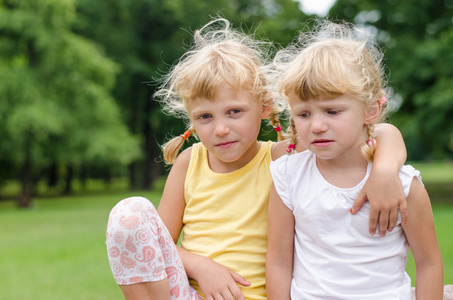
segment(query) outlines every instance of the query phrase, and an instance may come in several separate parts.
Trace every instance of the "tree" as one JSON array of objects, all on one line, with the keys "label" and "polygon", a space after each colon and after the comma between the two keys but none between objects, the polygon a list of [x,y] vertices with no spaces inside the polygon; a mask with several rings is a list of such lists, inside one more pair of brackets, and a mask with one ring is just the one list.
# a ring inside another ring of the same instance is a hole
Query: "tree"
[{"label": "tree", "polygon": [[19,206],[29,206],[34,185],[40,177],[42,170],[55,162],[72,167],[88,161],[98,161],[107,164],[125,164],[138,157],[137,141],[122,123],[119,110],[110,94],[118,67],[115,63],[105,57],[101,51],[87,39],[77,35],[71,31],[71,25],[76,18],[74,2],[54,0],[25,0],[21,1],[3,0],[0,4],[0,92],[2,99],[0,106],[0,128],[2,135],[0,146],[1,156],[6,158],[19,174],[22,187]]},{"label": "tree", "polygon": [[453,157],[453,124],[449,119],[453,111],[453,69],[449,67],[453,64],[453,55],[451,51],[451,46],[453,42],[453,27],[451,26],[453,14],[453,5],[451,1],[412,0],[408,1],[389,0],[385,1],[371,0],[358,1],[352,0],[338,0],[329,13],[334,18],[344,19],[370,27],[374,30],[379,41],[385,50],[386,58],[386,63],[390,71],[390,83],[396,99],[401,99],[402,103],[397,114],[392,117],[392,121],[400,128],[405,138],[410,159],[421,159]]},{"label": "tree", "polygon": [[177,15],[178,11],[174,6],[184,1],[157,1],[153,0],[131,1],[118,0],[110,1],[102,0],[96,1],[78,0],[77,7],[80,17],[75,27],[77,32],[95,41],[105,49],[106,53],[122,67],[117,76],[118,84],[114,87],[113,94],[122,110],[122,117],[132,132],[141,137],[141,147],[142,157],[130,163],[130,186],[135,189],[149,189],[153,181],[160,173],[160,164],[156,163],[155,158],[159,156],[160,151],[156,141],[156,136],[162,141],[168,127],[164,125],[168,119],[153,112],[160,108],[150,99],[156,86],[150,83],[152,76],[156,76],[158,68],[166,68],[161,60],[178,56],[182,53],[180,45],[164,46],[170,44],[175,33],[179,28]]}]

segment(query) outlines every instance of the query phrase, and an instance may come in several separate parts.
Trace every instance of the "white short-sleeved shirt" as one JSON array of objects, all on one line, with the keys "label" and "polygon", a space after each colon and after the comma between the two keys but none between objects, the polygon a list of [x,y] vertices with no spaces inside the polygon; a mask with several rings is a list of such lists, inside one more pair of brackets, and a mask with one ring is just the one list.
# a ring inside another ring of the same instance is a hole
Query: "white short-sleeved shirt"
[{"label": "white short-sleeved shirt", "polygon": [[[294,270],[291,291],[292,299],[361,299],[370,300],[411,299],[411,281],[405,270],[408,251],[408,244],[400,223],[400,216],[393,232],[388,232],[384,238],[377,234],[370,236],[368,231],[369,211],[369,202],[365,204],[357,214],[351,215],[350,210],[355,200],[369,176],[371,169],[371,162],[368,166],[366,175],[358,185],[352,188],[339,188],[326,181],[317,168],[315,155],[310,150],[289,156],[284,156],[271,163],[271,172],[277,192],[286,206],[294,213],[295,222]],[[407,165],[401,168],[400,177],[407,197],[413,178],[417,177],[421,181],[420,173],[411,166]]]}]

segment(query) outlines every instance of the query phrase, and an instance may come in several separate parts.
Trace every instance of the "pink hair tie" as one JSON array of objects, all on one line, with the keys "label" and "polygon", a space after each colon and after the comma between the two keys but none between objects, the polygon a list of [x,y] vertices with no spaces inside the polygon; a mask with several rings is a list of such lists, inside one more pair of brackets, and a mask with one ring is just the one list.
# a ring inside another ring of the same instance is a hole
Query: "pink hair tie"
[{"label": "pink hair tie", "polygon": [[288,149],[285,151],[289,154],[292,153],[295,148],[295,145],[293,144],[289,144]]},{"label": "pink hair tie", "polygon": [[281,125],[279,124],[278,126],[274,126],[274,128],[276,132],[280,132],[281,130]]},{"label": "pink hair tie", "polygon": [[383,96],[381,100],[381,103],[384,104],[388,101],[387,100],[385,96]]},{"label": "pink hair tie", "polygon": [[367,145],[371,147],[371,146],[376,144],[376,140],[374,139],[368,139],[366,142]]}]

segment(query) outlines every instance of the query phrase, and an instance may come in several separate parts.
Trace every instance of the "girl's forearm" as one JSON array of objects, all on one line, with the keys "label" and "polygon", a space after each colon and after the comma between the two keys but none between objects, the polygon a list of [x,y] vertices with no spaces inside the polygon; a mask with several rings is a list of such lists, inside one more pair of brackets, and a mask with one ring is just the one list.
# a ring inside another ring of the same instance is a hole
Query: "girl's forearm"
[{"label": "girl's forearm", "polygon": [[405,162],[407,158],[407,153],[405,144],[402,136],[400,131],[394,126],[390,124],[386,124],[382,123],[377,125],[375,130],[377,145],[376,151],[374,155],[374,162],[377,167],[395,170],[397,173],[401,167]]},{"label": "girl's forearm", "polygon": [[392,230],[395,226],[398,214],[398,207],[400,208],[402,221],[404,224],[407,220],[406,198],[399,176],[399,172],[407,157],[405,145],[400,132],[395,126],[388,124],[378,124],[375,128],[375,137],[377,145],[373,160],[373,164],[370,176],[362,191],[355,201],[351,212],[356,213],[362,206],[367,199],[370,203],[369,224],[369,231],[372,236],[375,232],[379,221],[379,235],[384,236],[388,230]]},{"label": "girl's forearm", "polygon": [[291,300],[290,293],[290,288],[292,277],[291,272],[285,271],[287,270],[282,270],[281,265],[276,267],[275,264],[266,267],[266,287],[268,300]]},{"label": "girl's forearm", "polygon": [[198,276],[196,276],[197,272],[199,269],[198,267],[203,260],[206,259],[204,256],[198,255],[190,252],[184,249],[179,246],[177,246],[178,253],[180,257],[188,277],[194,279]]}]

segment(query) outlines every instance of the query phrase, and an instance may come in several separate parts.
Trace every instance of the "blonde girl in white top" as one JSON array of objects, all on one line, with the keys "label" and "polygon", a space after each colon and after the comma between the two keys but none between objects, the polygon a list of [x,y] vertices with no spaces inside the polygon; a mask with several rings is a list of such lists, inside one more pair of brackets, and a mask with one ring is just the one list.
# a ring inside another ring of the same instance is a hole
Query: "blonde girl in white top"
[{"label": "blonde girl in white top", "polygon": [[437,241],[429,198],[421,182],[418,171],[409,166],[404,166],[400,171],[400,178],[406,193],[409,217],[407,222],[398,217],[397,225],[384,237],[370,236],[367,230],[369,205],[365,205],[355,217],[349,214],[348,209],[370,174],[376,143],[374,136],[374,125],[384,117],[389,101],[384,89],[385,85],[381,51],[366,38],[366,34],[351,25],[334,23],[326,21],[317,25],[313,32],[301,34],[299,42],[276,55],[275,64],[283,70],[279,86],[290,105],[293,131],[292,144],[301,144],[308,150],[281,158],[271,163],[271,173],[275,184],[270,196],[268,243],[266,271],[268,299],[343,299],[348,300],[411,299],[410,280],[405,271],[406,262],[409,244],[416,262],[416,300],[425,300],[443,299],[443,271],[441,255]]}]

